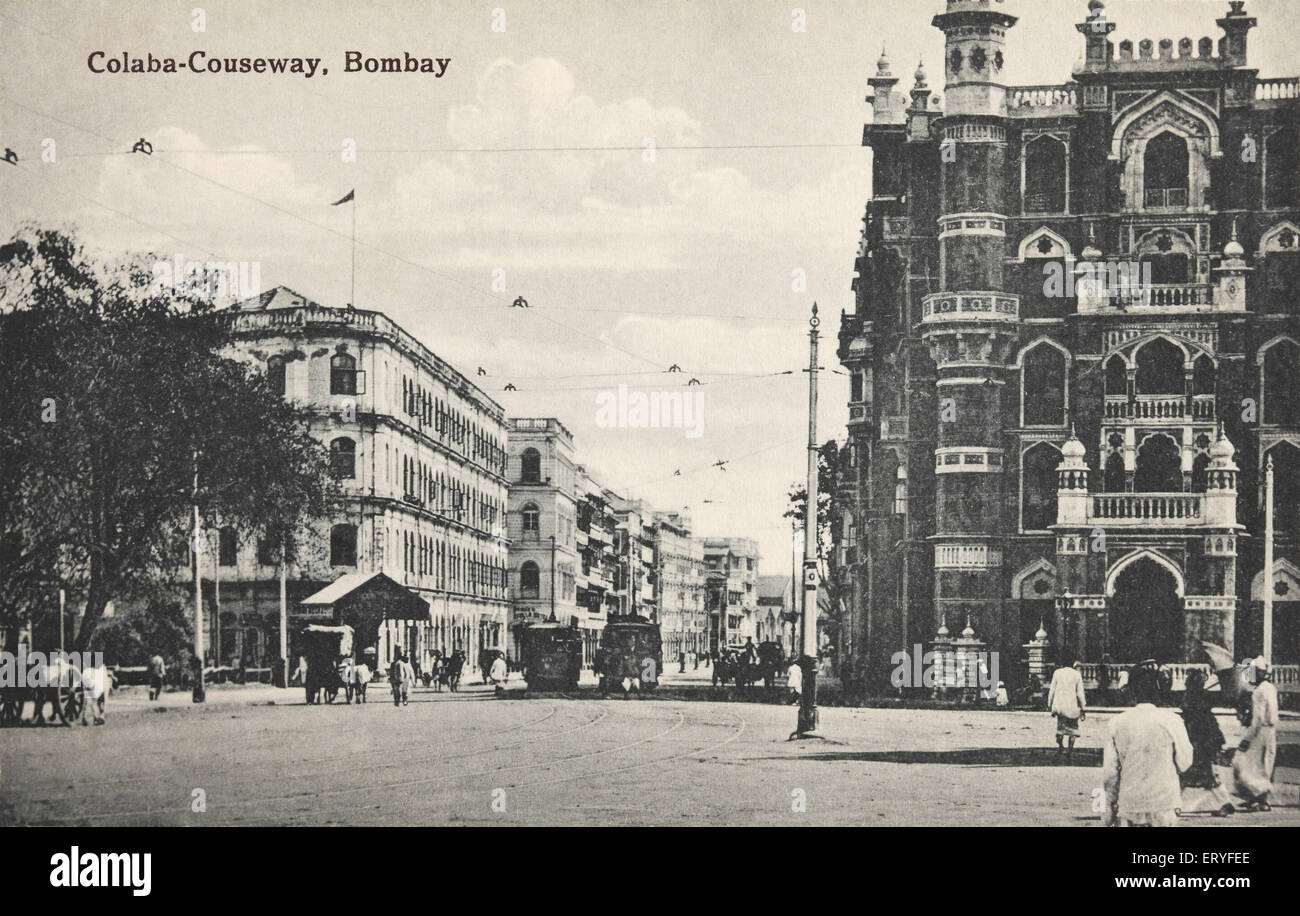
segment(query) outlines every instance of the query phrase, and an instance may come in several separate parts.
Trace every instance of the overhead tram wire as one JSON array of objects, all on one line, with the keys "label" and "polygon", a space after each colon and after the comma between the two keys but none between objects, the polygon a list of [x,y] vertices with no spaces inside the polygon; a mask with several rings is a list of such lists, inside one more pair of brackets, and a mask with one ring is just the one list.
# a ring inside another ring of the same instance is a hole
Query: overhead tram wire
[{"label": "overhead tram wire", "polygon": [[[276,211],[309,226],[352,242],[352,236],[181,165],[161,157],[166,150],[156,150],[148,157],[214,186]],[[477,287],[373,244],[356,239],[360,246],[492,300],[494,304],[478,307],[485,311],[505,302],[506,298]],[[559,306],[547,310],[621,314],[642,314],[652,317],[667,315],[678,317],[708,317],[739,320],[801,321],[801,318],[736,314],[718,314],[698,312],[678,312],[668,313],[651,310],[621,309],[582,309]],[[33,108],[7,96],[0,96],[0,100],[34,114],[111,143],[118,142],[101,132],[75,124],[50,113]],[[566,330],[656,366],[658,361],[647,358],[547,316],[542,317]],[[475,310],[468,306],[435,307],[426,311],[458,311]],[[94,155],[133,155],[128,151],[122,150]],[[241,151],[263,155],[276,154],[281,151]],[[183,155],[197,154],[204,151],[178,150]],[[76,154],[65,154],[62,158],[75,158]],[[643,147],[628,147],[639,151]]]},{"label": "overhead tram wire", "polygon": [[[695,385],[685,383],[657,386],[666,389],[681,390],[754,380],[785,377],[794,377],[794,370],[719,379],[711,382],[699,382]],[[582,386],[523,388],[516,387],[514,391],[523,392],[534,391],[609,391],[609,385],[597,385],[595,386]]]},{"label": "overhead tram wire", "polygon": [[[164,158],[156,151],[147,157],[221,189],[271,209],[311,227],[324,231],[342,239],[353,241],[352,236],[310,219],[278,205],[231,186]],[[486,297],[504,305],[504,298],[369,243],[361,242],[362,247],[391,258],[416,269],[448,281],[478,295]],[[562,329],[639,360],[649,365],[658,366],[660,362],[593,335],[539,312],[540,317]],[[0,96],[4,101],[38,116],[48,118],[83,133],[114,143],[114,139],[97,131],[77,125],[49,113],[33,108],[6,96]],[[195,246],[206,253],[215,255],[205,246]],[[433,309],[430,311],[456,311],[461,309]],[[144,225],[150,225],[131,217],[127,217]],[[168,233],[156,230],[178,241]]]}]

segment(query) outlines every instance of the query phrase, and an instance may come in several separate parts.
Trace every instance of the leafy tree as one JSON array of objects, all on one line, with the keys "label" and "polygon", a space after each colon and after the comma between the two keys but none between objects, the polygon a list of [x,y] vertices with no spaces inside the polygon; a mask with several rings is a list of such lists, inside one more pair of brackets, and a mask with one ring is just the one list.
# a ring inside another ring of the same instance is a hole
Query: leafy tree
[{"label": "leafy tree", "polygon": [[0,624],[50,614],[52,590],[62,585],[84,605],[75,647],[85,649],[111,600],[147,597],[194,560],[188,546],[195,502],[203,518],[274,536],[326,513],[332,493],[325,447],[309,434],[305,415],[279,395],[251,367],[220,355],[225,340],[209,299],[156,286],[150,265],[158,259],[142,255],[111,264],[95,260],[71,235],[29,227],[0,248],[0,390],[6,391],[11,409],[0,433],[0,459],[6,469],[0,504]]},{"label": "leafy tree", "polygon": [[[840,568],[838,552],[834,549],[837,539],[834,533],[842,530],[844,506],[835,496],[838,491],[842,449],[836,441],[829,440],[820,447],[818,457],[817,529],[816,540],[819,576],[818,631],[838,651],[842,648],[841,628],[851,591]],[[794,519],[802,527],[805,517],[807,501],[807,485],[795,484],[789,490],[789,507],[783,517]]]},{"label": "leafy tree", "polygon": [[124,666],[144,666],[155,653],[163,656],[168,672],[178,674],[187,670],[193,643],[193,628],[192,609],[176,600],[156,600],[149,603],[143,610],[125,613],[106,618],[96,629],[89,644],[91,650],[103,652],[107,664]]}]

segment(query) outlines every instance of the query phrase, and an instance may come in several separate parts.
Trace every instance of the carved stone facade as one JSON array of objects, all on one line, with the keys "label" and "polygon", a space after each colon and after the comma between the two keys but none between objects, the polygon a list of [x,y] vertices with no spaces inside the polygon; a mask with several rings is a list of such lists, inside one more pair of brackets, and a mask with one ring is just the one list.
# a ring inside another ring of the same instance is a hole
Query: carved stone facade
[{"label": "carved stone facade", "polygon": [[1300,661],[1300,588],[1288,593],[1285,571],[1300,561],[1300,306],[1300,191],[1297,187],[1298,79],[1264,80],[1246,66],[1247,33],[1256,23],[1238,2],[1218,22],[1223,39],[1114,45],[1104,4],[1093,0],[1080,26],[1087,51],[1068,84],[1030,88],[998,85],[1015,20],[995,0],[950,0],[933,22],[947,37],[945,99],[933,98],[920,69],[908,102],[884,54],[870,83],[874,113],[863,140],[874,152],[873,190],[855,268],[856,309],[841,320],[839,358],[853,377],[845,499],[854,522],[844,544],[852,557],[856,656],[850,669],[867,685],[886,685],[892,652],[931,642],[942,623],[971,622],[978,636],[1000,652],[1009,685],[1027,676],[1023,649],[1043,626],[1053,647],[1092,661],[1200,661],[1199,640],[1219,642],[1240,657],[1260,650],[1259,590],[1251,583],[1262,570],[1262,470],[1266,455],[1278,466],[1275,662]]}]

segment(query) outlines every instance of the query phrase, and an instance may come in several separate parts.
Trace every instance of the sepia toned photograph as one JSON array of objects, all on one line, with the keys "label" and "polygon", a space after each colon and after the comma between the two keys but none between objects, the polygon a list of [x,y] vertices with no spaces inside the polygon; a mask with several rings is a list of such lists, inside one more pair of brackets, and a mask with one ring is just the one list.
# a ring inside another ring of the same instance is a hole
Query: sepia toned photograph
[{"label": "sepia toned photograph", "polygon": [[[150,858],[97,828],[242,827],[1300,827],[1300,5],[1290,0],[645,0],[314,2],[298,0],[3,1],[0,25],[0,823],[52,847],[36,883],[150,895]],[[1250,888],[1258,863],[1234,834],[1102,834],[1163,842],[1100,867],[1105,887]]]}]

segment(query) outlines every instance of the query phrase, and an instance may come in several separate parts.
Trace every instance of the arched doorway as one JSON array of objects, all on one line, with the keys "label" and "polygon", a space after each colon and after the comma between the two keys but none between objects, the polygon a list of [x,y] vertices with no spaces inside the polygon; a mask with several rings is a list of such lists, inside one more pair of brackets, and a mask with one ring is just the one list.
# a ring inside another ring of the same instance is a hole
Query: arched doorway
[{"label": "arched doorway", "polygon": [[1131,663],[1153,657],[1161,663],[1181,662],[1184,656],[1184,628],[1182,599],[1179,594],[1177,579],[1168,569],[1153,560],[1143,557],[1126,566],[1116,577],[1113,594],[1109,601],[1107,651],[1117,663]]}]

